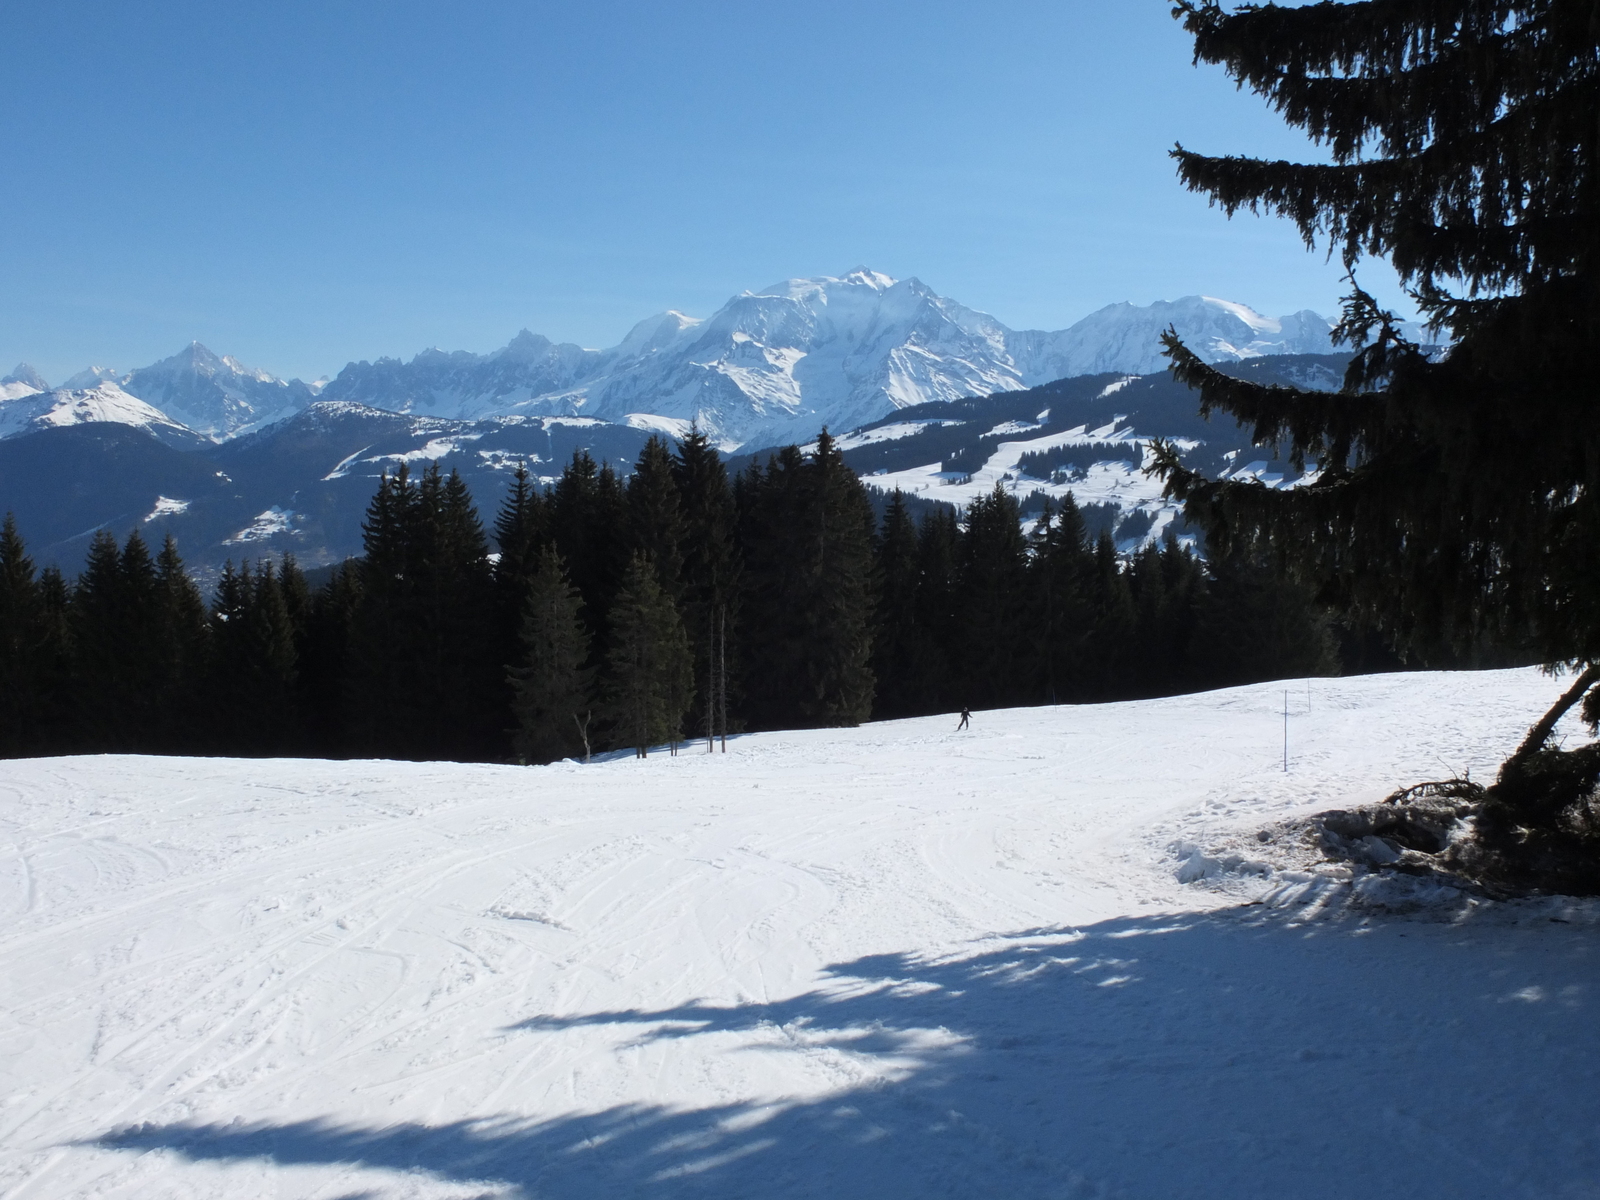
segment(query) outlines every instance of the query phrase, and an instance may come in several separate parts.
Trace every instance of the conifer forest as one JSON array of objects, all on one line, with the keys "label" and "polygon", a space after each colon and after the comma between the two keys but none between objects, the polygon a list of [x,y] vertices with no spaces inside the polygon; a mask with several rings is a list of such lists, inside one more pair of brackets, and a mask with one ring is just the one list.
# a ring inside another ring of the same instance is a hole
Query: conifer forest
[{"label": "conifer forest", "polygon": [[366,515],[363,552],[314,588],[291,557],[228,565],[208,600],[185,570],[177,547],[100,532],[76,581],[30,563],[21,534],[8,519],[0,543],[0,736],[7,756],[84,752],[333,756],[543,762],[621,748],[639,752],[745,730],[830,726],[972,708],[1132,698],[1337,670],[1339,638],[1308,592],[1243,556],[1206,562],[1172,538],[1120,556],[1106,533],[1092,541],[1073,502],[1024,519],[1014,496],[998,489],[963,512],[935,505],[918,521],[896,494],[878,520],[868,492],[825,434],[809,455],[792,446],[733,476],[702,434],[672,444],[653,438],[627,478],[579,451],[547,491],[521,471],[487,527],[462,481],[435,468],[383,477]]}]

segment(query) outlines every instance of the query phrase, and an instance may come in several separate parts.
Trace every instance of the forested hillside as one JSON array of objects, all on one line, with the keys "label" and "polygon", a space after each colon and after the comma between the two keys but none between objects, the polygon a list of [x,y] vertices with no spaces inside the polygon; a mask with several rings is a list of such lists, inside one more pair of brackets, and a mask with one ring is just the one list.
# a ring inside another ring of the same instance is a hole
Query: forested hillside
[{"label": "forested hillside", "polygon": [[83,573],[73,582],[51,568],[36,573],[14,522],[0,543],[0,698],[6,754],[135,751],[542,760],[748,729],[822,726],[975,707],[1140,697],[1276,677],[1331,672],[1370,650],[1262,561],[1236,558],[1206,563],[1171,537],[1120,556],[1106,530],[1093,538],[1071,496],[1025,520],[1014,494],[998,487],[964,509],[925,505],[919,522],[903,498],[892,494],[878,519],[868,492],[826,434],[810,454],[791,446],[732,475],[702,435],[675,444],[652,438],[627,480],[579,450],[548,490],[523,473],[487,528],[459,474],[402,469],[382,479],[364,520],[364,556],[342,564],[314,589],[291,557],[228,564],[209,603],[186,572],[176,547],[98,534]]}]

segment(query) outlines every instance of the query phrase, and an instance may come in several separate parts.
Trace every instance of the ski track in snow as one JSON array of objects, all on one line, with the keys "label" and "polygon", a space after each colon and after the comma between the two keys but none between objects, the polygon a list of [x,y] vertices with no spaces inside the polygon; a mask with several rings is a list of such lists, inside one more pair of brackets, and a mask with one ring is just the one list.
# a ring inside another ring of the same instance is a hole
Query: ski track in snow
[{"label": "ski track in snow", "polygon": [[[1179,885],[1172,845],[1238,835],[1288,815],[1377,799],[1397,784],[1469,769],[1483,779],[1563,685],[1528,671],[1297,681],[1140,703],[980,712],[964,734],[946,717],[734,738],[727,753],[521,768],[475,765],[90,757],[4,763],[0,788],[0,1196],[21,1197],[897,1197],[1600,1196],[1596,924],[1536,903],[1414,915],[1251,905],[1270,885],[1240,878]],[[1283,691],[1290,692],[1290,771],[1281,770]]]}]

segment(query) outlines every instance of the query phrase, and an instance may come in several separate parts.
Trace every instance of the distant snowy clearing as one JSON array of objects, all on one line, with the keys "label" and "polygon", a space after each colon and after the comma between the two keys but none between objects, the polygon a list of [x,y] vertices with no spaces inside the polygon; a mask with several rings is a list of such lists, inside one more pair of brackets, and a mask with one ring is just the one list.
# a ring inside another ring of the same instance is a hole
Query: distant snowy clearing
[{"label": "distant snowy clearing", "polygon": [[[1299,681],[1148,702],[977,713],[967,733],[946,717],[734,739],[728,751],[533,768],[438,764],[87,757],[0,764],[0,1188],[5,1197],[841,1197],[1600,1197],[1600,927],[1592,902],[1436,905],[1412,913],[1353,903],[1282,903],[1293,864],[1271,861],[1178,883],[1195,854],[1292,814],[1376,800],[1399,784],[1468,770],[1484,779],[1563,685],[1531,671]],[[1281,769],[1285,689],[1289,708],[1289,771]]]}]

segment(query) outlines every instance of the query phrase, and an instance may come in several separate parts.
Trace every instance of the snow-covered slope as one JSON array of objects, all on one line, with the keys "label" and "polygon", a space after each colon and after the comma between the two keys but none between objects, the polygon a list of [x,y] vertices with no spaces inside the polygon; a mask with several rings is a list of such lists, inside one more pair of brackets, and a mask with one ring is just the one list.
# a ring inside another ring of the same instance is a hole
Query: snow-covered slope
[{"label": "snow-covered slope", "polygon": [[1135,704],[982,712],[964,735],[949,717],[734,739],[728,752],[547,767],[93,757],[8,763],[0,787],[0,1192],[20,1197],[733,1198],[1068,1197],[1581,1197],[1600,1179],[1600,1135],[1593,1118],[1600,966],[1590,908],[1561,901],[1453,906],[1411,920],[1383,910],[1249,904],[1314,884],[1338,894],[1340,868],[1269,880],[1271,845],[1227,875],[1179,884],[1180,854],[1293,812],[1376,798],[1398,782],[1491,767],[1562,685],[1524,671],[1325,680],[1291,685],[1290,770],[1281,770],[1283,684]]},{"label": "snow-covered slope", "polygon": [[207,436],[223,439],[288,417],[314,401],[318,389],[299,380],[281,380],[265,372],[247,367],[232,357],[216,355],[198,342],[193,342],[180,353],[124,375],[111,368],[91,367],[66,382],[67,388],[90,388],[108,381],[157,408],[177,422]]},{"label": "snow-covered slope", "polygon": [[324,395],[380,408],[459,419],[514,413],[587,415],[621,423],[644,414],[699,425],[729,447],[809,440],[825,424],[837,430],[865,424],[904,406],[1029,387],[1070,375],[1107,371],[1144,372],[1161,369],[1159,334],[1174,324],[1208,360],[1222,361],[1275,353],[1328,352],[1330,322],[1309,312],[1272,320],[1240,304],[1198,297],[1147,307],[1112,305],[1063,332],[1012,331],[992,317],[939,295],[915,278],[899,281],[863,267],[841,276],[795,279],[735,297],[705,321],[671,311],[640,322],[618,346],[602,351],[555,343],[525,331],[503,349],[487,355],[429,350],[407,363],[394,359],[349,364]]},{"label": "snow-covered slope", "polygon": [[25,393],[17,398],[0,400],[0,440],[46,429],[99,422],[121,424],[147,431],[169,445],[188,447],[201,440],[190,430],[153,406],[128,393],[111,381],[87,388]]}]

